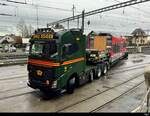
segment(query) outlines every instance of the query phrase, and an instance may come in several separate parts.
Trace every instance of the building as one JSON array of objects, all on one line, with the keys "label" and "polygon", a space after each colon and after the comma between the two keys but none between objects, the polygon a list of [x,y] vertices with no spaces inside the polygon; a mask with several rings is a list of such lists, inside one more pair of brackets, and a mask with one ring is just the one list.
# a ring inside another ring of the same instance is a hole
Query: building
[{"label": "building", "polygon": [[132,35],[132,39],[131,42],[132,40],[132,45],[139,45],[143,46],[144,45],[148,45],[148,35],[146,35],[146,34],[142,29],[138,28],[139,29],[135,29],[131,34]]},{"label": "building", "polygon": [[16,36],[12,34],[11,35],[7,35],[1,38],[0,40],[0,44],[14,44],[12,45],[22,44],[22,38],[20,36]]},{"label": "building", "polygon": [[25,48],[28,46],[29,46],[29,42],[30,38],[22,38],[22,47]]},{"label": "building", "polygon": [[22,44],[29,44],[29,42],[30,38],[22,38]]}]

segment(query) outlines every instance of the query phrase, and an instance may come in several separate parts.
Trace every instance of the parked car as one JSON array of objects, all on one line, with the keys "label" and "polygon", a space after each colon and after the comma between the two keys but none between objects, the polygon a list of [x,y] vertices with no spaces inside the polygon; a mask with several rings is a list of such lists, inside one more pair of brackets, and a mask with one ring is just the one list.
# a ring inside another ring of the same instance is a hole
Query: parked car
[{"label": "parked car", "polygon": [[9,46],[5,46],[3,52],[8,52],[9,50]]},{"label": "parked car", "polygon": [[30,48],[28,44],[25,49],[25,53],[27,53],[28,55],[29,51]]},{"label": "parked car", "polygon": [[9,52],[16,52],[16,47],[12,46],[9,47]]},{"label": "parked car", "polygon": [[4,47],[0,46],[0,52],[3,52],[3,48]]}]

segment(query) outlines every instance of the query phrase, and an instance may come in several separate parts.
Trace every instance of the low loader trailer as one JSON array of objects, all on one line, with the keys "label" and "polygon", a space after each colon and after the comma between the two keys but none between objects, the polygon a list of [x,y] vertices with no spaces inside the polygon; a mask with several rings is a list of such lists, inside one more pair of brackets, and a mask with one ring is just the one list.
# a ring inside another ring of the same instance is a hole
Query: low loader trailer
[{"label": "low loader trailer", "polygon": [[87,49],[86,48],[86,44],[87,42],[86,37],[83,33],[81,29],[77,29],[63,30],[57,32],[50,28],[41,28],[37,30],[36,30],[31,39],[30,40],[30,48],[29,52],[27,70],[28,68],[28,86],[35,89],[39,89],[43,92],[45,93],[56,92],[61,92],[65,90],[67,93],[71,94],[74,92],[75,88],[88,82],[92,82],[95,78],[96,79],[100,78],[102,74],[105,75],[110,67],[110,56],[109,51],[101,52],[97,50]]}]

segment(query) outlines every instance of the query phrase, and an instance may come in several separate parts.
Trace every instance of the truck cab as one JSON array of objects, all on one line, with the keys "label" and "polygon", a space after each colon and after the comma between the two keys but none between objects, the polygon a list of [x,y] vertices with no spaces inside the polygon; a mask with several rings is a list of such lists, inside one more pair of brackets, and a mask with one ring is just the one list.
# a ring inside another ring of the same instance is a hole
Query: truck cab
[{"label": "truck cab", "polygon": [[85,71],[86,65],[86,54],[85,50],[86,46],[85,38],[86,38],[82,33],[80,29],[76,29],[66,30],[55,32],[53,29],[49,28],[42,28],[37,30],[36,30],[32,37],[30,41],[30,50],[28,60],[28,78],[29,76],[28,82],[28,86],[29,86],[35,89],[37,88],[44,92],[47,91],[58,91],[62,89],[67,89],[68,92],[73,92],[74,85],[75,86],[79,84],[79,76]]}]

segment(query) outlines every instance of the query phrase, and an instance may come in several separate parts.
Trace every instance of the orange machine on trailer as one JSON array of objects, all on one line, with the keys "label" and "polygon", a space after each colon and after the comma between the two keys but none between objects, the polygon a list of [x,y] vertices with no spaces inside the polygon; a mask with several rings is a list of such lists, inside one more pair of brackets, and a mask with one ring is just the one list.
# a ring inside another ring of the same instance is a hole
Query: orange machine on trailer
[{"label": "orange machine on trailer", "polygon": [[114,36],[109,33],[101,33],[91,32],[95,34],[93,34],[93,37],[92,37],[88,35],[88,41],[87,41],[88,43],[87,44],[88,48],[92,48],[97,50],[100,51],[107,51],[105,50],[109,51],[110,57],[110,63],[112,63],[122,58],[124,58],[128,57],[128,53],[126,47],[126,38],[122,37],[118,37]]}]

